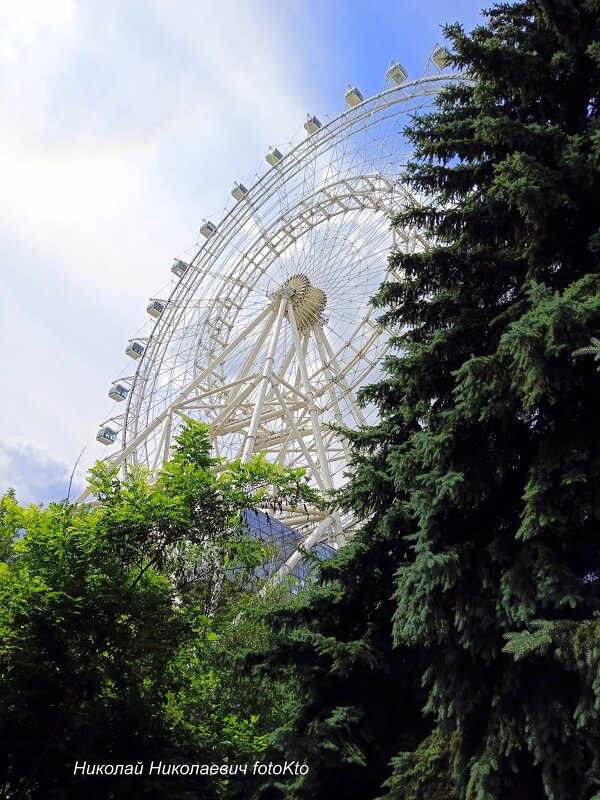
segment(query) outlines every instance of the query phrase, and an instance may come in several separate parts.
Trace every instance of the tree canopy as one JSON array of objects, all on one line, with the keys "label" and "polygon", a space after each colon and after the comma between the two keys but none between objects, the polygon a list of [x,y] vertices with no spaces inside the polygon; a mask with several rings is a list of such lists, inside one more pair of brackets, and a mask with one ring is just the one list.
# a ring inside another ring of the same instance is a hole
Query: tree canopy
[{"label": "tree canopy", "polygon": [[[244,522],[244,512],[272,498],[291,504],[319,499],[298,470],[279,468],[258,457],[247,464],[220,465],[211,457],[206,427],[189,422],[180,435],[172,457],[153,482],[143,470],[131,470],[123,480],[107,462],[93,468],[90,483],[98,502],[95,507],[58,503],[46,507],[19,507],[12,492],[0,500],[0,540],[3,550],[0,573],[0,791],[3,797],[154,797],[165,790],[164,778],[148,776],[149,762],[219,763],[249,759],[262,751],[271,720],[286,699],[282,686],[247,680],[234,667],[236,652],[243,646],[264,642],[269,636],[260,625],[242,613],[247,603],[260,604],[255,568],[271,556],[263,542],[249,539]],[[169,797],[217,797],[227,790],[223,779],[196,777],[192,780],[169,778]],[[109,780],[73,774],[75,764],[132,764],[145,763],[146,775]]]}]

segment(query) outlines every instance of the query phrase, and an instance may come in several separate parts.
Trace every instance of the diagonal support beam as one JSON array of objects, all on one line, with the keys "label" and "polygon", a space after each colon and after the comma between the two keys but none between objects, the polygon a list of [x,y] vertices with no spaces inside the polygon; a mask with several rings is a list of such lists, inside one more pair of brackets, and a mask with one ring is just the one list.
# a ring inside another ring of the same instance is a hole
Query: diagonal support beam
[{"label": "diagonal support beam", "polygon": [[253,453],[264,403],[266,393],[270,383],[270,379],[273,372],[274,360],[276,349],[279,342],[280,331],[284,315],[288,305],[286,296],[281,296],[276,311],[275,321],[273,327],[268,351],[264,366],[261,380],[259,386],[259,391],[249,430],[243,449],[241,459],[242,463],[247,463],[250,459]]},{"label": "diagonal support beam", "polygon": [[[331,514],[322,520],[311,534],[309,534],[302,544],[302,549],[307,551],[311,549],[314,545],[320,542],[329,526],[334,523],[334,519]],[[276,585],[284,580],[286,576],[290,575],[302,559],[303,554],[300,550],[296,550],[279,569],[273,577],[272,583]]]},{"label": "diagonal support beam", "polygon": [[298,355],[298,365],[304,390],[316,448],[317,450],[319,465],[324,482],[328,489],[334,489],[332,476],[329,470],[327,457],[323,441],[322,434],[317,411],[314,401],[314,395],[310,382],[306,362],[303,356],[303,349],[293,307],[291,303],[288,306],[288,318],[290,325],[293,339]]},{"label": "diagonal support beam", "polygon": [[329,361],[337,373],[337,379],[346,392],[344,396],[358,421],[362,426],[366,425],[366,420],[360,408],[356,404],[353,397],[352,391],[345,378],[335,355],[327,338],[322,333],[318,326],[314,326],[313,331],[316,340],[320,341],[327,354]]}]

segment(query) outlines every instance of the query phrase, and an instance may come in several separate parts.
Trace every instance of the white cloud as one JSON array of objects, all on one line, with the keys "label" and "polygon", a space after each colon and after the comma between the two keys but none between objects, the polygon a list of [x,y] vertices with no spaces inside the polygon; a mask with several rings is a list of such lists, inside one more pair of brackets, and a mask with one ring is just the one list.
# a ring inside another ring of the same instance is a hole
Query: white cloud
[{"label": "white cloud", "polygon": [[[73,467],[54,453],[40,446],[36,442],[18,437],[9,437],[0,439],[0,495],[11,487],[15,489],[18,501],[25,504],[42,502],[46,504],[52,501],[58,501],[67,496],[70,477]],[[82,485],[80,477],[74,479],[71,491],[71,499],[76,496]]]},{"label": "white cloud", "polygon": [[[63,455],[68,459],[82,447],[90,412],[98,414],[104,403],[107,375],[98,374],[94,364],[94,349],[89,347],[75,313],[66,308],[52,307],[53,297],[36,308],[32,305],[32,298],[25,296],[19,298],[0,287],[0,342],[2,346],[2,392],[0,398],[0,435],[13,435],[33,439],[46,449]],[[65,289],[63,298],[70,297]]]},{"label": "white cloud", "polygon": [[279,27],[260,3],[222,3],[217,10],[204,4],[184,4],[186,14],[176,12],[172,3],[147,3],[136,19],[128,18],[122,6],[89,4],[81,10],[78,34],[61,53],[41,47],[38,59],[23,62],[23,69],[13,71],[0,94],[0,102],[11,108],[10,123],[0,135],[0,217],[3,227],[38,250],[40,260],[61,278],[101,291],[113,301],[119,294],[133,310],[133,301],[165,283],[170,257],[194,244],[200,218],[221,213],[234,179],[250,175],[269,142],[291,134],[290,120],[302,122],[304,107],[300,91],[290,84],[299,66]]},{"label": "white cloud", "polygon": [[20,47],[38,44],[41,35],[51,31],[64,28],[70,24],[75,13],[76,7],[74,0],[0,0],[0,60],[13,61],[17,59]]}]

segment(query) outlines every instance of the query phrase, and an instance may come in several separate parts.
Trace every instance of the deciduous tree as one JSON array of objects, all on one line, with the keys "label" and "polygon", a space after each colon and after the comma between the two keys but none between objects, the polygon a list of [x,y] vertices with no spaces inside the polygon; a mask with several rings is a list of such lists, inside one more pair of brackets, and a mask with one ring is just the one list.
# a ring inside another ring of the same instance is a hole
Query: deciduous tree
[{"label": "deciduous tree", "polygon": [[[319,502],[300,472],[269,465],[259,456],[247,465],[234,464],[225,469],[212,459],[205,426],[189,423],[179,437],[172,457],[153,483],[145,472],[133,469],[123,480],[109,464],[98,464],[92,471],[90,484],[98,501],[95,508],[64,503],[20,508],[11,492],[0,501],[0,539],[4,556],[0,568],[0,791],[3,797],[99,798],[146,797],[214,797],[227,791],[223,780],[162,778],[148,775],[149,763],[207,763],[250,759],[264,748],[262,715],[272,723],[278,687],[247,681],[234,670],[234,649],[264,636],[262,630],[238,615],[256,587],[255,568],[267,555],[262,543],[250,540],[244,522],[245,511],[273,498],[291,502]],[[144,761],[144,776],[115,778],[74,776],[74,764],[133,764]]]}]

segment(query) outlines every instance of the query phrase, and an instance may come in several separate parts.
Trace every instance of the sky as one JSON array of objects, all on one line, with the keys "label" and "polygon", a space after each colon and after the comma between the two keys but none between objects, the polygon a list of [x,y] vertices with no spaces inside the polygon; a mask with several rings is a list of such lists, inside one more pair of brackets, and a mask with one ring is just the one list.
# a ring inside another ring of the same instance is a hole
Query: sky
[{"label": "sky", "polygon": [[481,21],[482,0],[170,0],[0,0],[0,289],[0,492],[13,485],[21,502],[47,502],[65,497],[71,473],[82,450],[72,496],[82,484],[86,469],[105,453],[95,439],[99,423],[111,415],[110,384],[126,365],[125,345],[147,323],[146,303],[170,283],[172,259],[195,245],[202,219],[219,219],[235,180],[248,186],[268,167],[263,158],[270,145],[284,151],[297,139],[307,112],[326,120],[343,111],[346,84],[357,85],[365,97],[381,91],[389,61],[398,60],[418,79],[445,23],[459,21],[469,30]]}]

